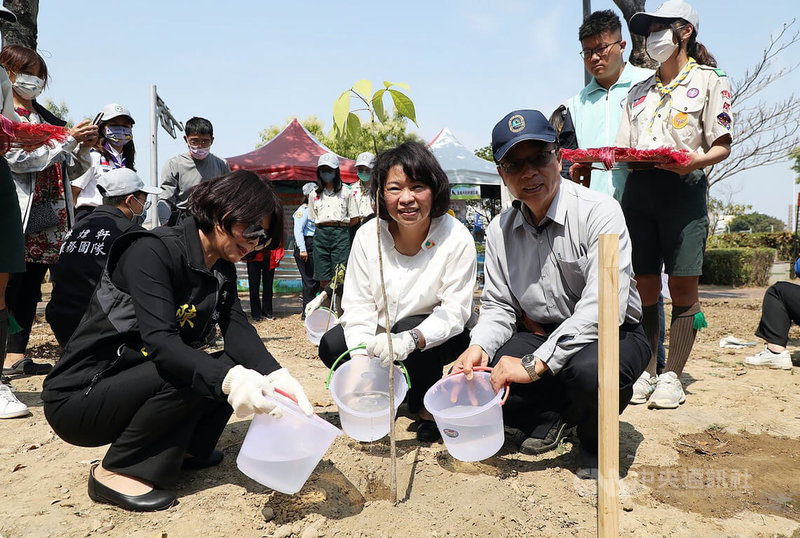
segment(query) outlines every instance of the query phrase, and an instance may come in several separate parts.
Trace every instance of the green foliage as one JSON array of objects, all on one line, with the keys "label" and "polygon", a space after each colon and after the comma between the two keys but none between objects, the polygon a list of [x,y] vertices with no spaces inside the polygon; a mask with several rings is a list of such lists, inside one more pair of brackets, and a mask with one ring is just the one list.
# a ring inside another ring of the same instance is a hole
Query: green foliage
[{"label": "green foliage", "polygon": [[794,160],[794,164],[792,166],[792,170],[796,172],[797,176],[795,178],[795,183],[800,183],[800,147],[796,147],[790,151],[789,156],[790,159]]},{"label": "green foliage", "polygon": [[494,163],[493,152],[491,146],[492,145],[488,145],[474,150],[474,154],[478,157],[491,162]]},{"label": "green foliage", "polygon": [[49,111],[59,118],[67,122],[66,128],[70,129],[74,127],[75,123],[70,116],[69,108],[63,98],[57,105],[51,98],[47,98],[44,103],[44,107]]},{"label": "green foliage", "polygon": [[707,284],[737,286],[767,286],[769,279],[770,271],[775,258],[775,249],[767,248],[728,248],[726,249],[707,249],[704,255],[703,266],[703,274],[700,278],[700,283]]},{"label": "green foliage", "polygon": [[785,223],[781,220],[762,213],[752,212],[738,217],[731,221],[728,227],[730,232],[737,232],[748,231],[757,233],[760,232],[779,232],[785,230]]},{"label": "green foliage", "polygon": [[[381,147],[378,141],[377,126],[386,124],[394,120],[403,123],[403,119],[407,119],[417,125],[415,107],[410,98],[396,87],[409,91],[409,86],[404,83],[395,83],[384,81],[384,87],[372,93],[372,85],[368,79],[361,79],[337,98],[333,106],[333,118],[334,126],[332,132],[333,137],[340,140],[345,145],[349,142],[359,142],[365,130],[372,140],[374,151],[378,152],[390,146]],[[395,113],[392,117],[387,114],[384,104],[384,97],[388,93],[391,97]],[[365,128],[356,112],[365,112],[370,114]],[[352,109],[353,101],[358,108]]]},{"label": "green foliage", "polygon": [[745,247],[750,248],[769,248],[777,250],[777,259],[783,261],[795,261],[800,255],[800,237],[790,232],[776,232],[772,233],[729,233],[710,237],[707,244],[707,249],[720,249]]},{"label": "green foliage", "polygon": [[[341,138],[334,135],[333,128],[328,133],[324,132],[322,121],[312,114],[299,122],[322,143],[338,154],[354,160],[360,152],[373,151],[373,142],[368,128],[359,121],[354,137]],[[406,131],[406,122],[400,117],[395,115],[388,117],[386,121],[375,125],[375,132],[378,151],[382,151],[396,146],[408,140],[412,140],[424,143],[423,139],[415,134]],[[294,117],[289,117],[283,126],[273,125],[259,132],[260,140],[256,147],[260,147],[277,135]]]}]

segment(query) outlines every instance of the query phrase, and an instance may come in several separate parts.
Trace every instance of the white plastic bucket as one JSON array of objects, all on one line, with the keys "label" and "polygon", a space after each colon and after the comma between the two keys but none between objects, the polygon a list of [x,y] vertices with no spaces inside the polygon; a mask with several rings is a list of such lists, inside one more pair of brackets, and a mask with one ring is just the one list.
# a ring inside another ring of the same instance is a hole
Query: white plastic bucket
[{"label": "white plastic bucket", "polygon": [[321,339],[325,332],[340,323],[337,315],[326,308],[318,308],[305,318],[305,324],[308,340],[315,345],[319,345]]},{"label": "white plastic bucket", "polygon": [[[380,358],[369,358],[365,356],[358,356],[340,365],[333,373],[329,385],[331,395],[338,408],[342,427],[345,433],[352,438],[364,442],[374,441],[388,435],[390,428],[389,384],[389,368],[381,366]],[[404,398],[408,389],[406,378],[403,372],[398,366],[394,366],[394,390],[395,412]]]},{"label": "white plastic bucket", "polygon": [[282,409],[283,417],[276,419],[267,414],[256,414],[252,420],[236,461],[241,472],[265,486],[285,494],[294,494],[300,490],[335,438],[342,433],[339,429],[315,415],[308,417],[294,404],[282,398],[275,398]]},{"label": "white plastic bucket", "polygon": [[469,381],[460,373],[443,378],[430,388],[424,396],[424,405],[434,418],[448,452],[456,459],[469,462],[482,460],[490,457],[497,453],[504,443],[504,431],[501,404],[502,392],[495,393],[489,380],[491,374],[486,371],[474,371],[474,378]]}]

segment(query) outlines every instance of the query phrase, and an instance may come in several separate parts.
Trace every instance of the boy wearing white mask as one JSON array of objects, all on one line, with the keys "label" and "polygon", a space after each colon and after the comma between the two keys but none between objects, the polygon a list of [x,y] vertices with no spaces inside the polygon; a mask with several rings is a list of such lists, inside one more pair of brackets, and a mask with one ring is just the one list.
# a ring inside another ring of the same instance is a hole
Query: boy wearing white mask
[{"label": "boy wearing white mask", "polygon": [[354,226],[350,228],[351,243],[354,238],[355,234],[361,225],[372,218],[375,214],[370,194],[370,183],[372,172],[376,158],[374,154],[370,152],[362,152],[357,156],[356,163],[356,169],[359,180],[358,182],[350,186],[358,211],[358,220]]},{"label": "boy wearing white mask", "polygon": [[221,176],[230,172],[228,162],[209,152],[214,140],[212,123],[208,120],[198,117],[193,117],[186,122],[184,139],[187,144],[189,151],[172,158],[164,165],[161,175],[161,184],[162,192],[159,198],[159,216],[162,224],[174,225],[180,221],[187,207],[190,193],[193,187],[202,182],[212,178]]}]

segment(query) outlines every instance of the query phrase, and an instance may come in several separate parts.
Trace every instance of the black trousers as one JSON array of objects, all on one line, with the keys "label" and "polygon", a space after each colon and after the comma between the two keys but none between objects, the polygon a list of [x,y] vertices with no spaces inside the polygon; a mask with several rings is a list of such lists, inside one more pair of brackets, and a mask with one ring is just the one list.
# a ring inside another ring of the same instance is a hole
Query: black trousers
[{"label": "black trousers", "polygon": [[[428,389],[442,378],[444,365],[455,360],[469,346],[469,334],[466,330],[443,343],[427,350],[417,350],[411,353],[404,362],[409,374],[411,386],[407,394],[407,403],[410,412],[417,413],[423,406],[423,398]],[[324,334],[319,345],[319,355],[325,365],[330,368],[338,357],[347,350],[347,346],[342,326],[338,325]],[[412,329],[426,319],[428,315],[418,315],[399,320],[392,329],[392,333],[398,333]],[[346,357],[339,364],[344,362],[350,358]]]},{"label": "black trousers", "polygon": [[[577,432],[582,448],[592,453],[597,453],[598,418],[598,343],[594,342],[584,347],[569,359],[562,369],[555,375],[547,374],[534,383],[511,385],[509,398],[503,408],[504,420],[507,425],[520,429],[532,437],[543,438],[561,416],[569,423],[577,425]],[[620,413],[625,409],[633,394],[633,385],[649,363],[650,351],[646,336],[639,324],[625,324],[620,327],[620,340],[619,395]],[[498,350],[490,365],[496,364],[503,355],[519,357],[535,352],[545,341],[547,337],[525,332],[515,335]]]},{"label": "black trousers", "polygon": [[26,262],[26,271],[22,273],[12,273],[9,277],[6,293],[7,308],[22,328],[21,332],[8,336],[7,353],[25,353],[28,343],[38,303],[42,298],[41,288],[44,277],[50,265],[45,264]]},{"label": "black trousers", "polygon": [[314,270],[313,249],[313,236],[305,236],[305,244],[308,257],[306,261],[302,260],[299,248],[295,245],[294,256],[302,281],[302,287],[303,313],[306,306],[319,292],[319,282],[313,279]]},{"label": "black trousers", "polygon": [[[161,489],[174,489],[185,453],[203,459],[211,454],[232,412],[232,408],[226,402],[201,397],[189,387],[177,387],[163,379],[152,362],[147,361],[102,379],[89,390],[85,388],[44,404],[45,416],[53,429],[65,441],[76,446],[99,446],[111,444],[103,460],[103,466],[108,470],[141,479]],[[230,361],[223,356],[220,360]]]},{"label": "black trousers", "polygon": [[772,285],[766,291],[762,305],[762,316],[757,330],[755,334],[769,343],[785,347],[788,342],[788,334],[792,322],[800,325],[800,285],[782,281]]},{"label": "black trousers", "polygon": [[[275,269],[270,269],[270,258],[262,261],[247,262],[248,282],[251,314],[253,318],[259,318],[263,315],[271,317],[273,314],[273,307],[272,303],[273,295],[273,284]],[[263,281],[263,299],[259,297],[259,287]]]}]

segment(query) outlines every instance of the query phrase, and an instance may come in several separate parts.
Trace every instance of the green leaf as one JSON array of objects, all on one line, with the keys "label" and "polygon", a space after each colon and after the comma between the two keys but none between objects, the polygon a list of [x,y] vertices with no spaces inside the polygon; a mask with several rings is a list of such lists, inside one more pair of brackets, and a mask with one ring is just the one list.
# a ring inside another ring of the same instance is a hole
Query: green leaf
[{"label": "green leaf", "polygon": [[383,96],[386,91],[385,89],[381,89],[376,91],[372,98],[372,106],[378,121],[382,123],[386,122],[388,118],[385,111],[383,103]]},{"label": "green leaf", "polygon": [[346,131],[346,137],[350,140],[356,140],[362,128],[360,119],[357,115],[351,112],[347,117],[345,133]]},{"label": "green leaf", "polygon": [[387,81],[385,81],[383,82],[386,89],[389,89],[392,85],[392,83]]},{"label": "green leaf", "polygon": [[371,86],[371,82],[367,79],[363,79],[356,82],[353,86],[353,90],[358,93],[366,99],[368,99],[372,92]]},{"label": "green leaf", "polygon": [[394,82],[396,83],[391,83],[391,85],[399,87],[405,89],[406,91],[410,91],[410,88],[408,84],[407,83],[399,82]]},{"label": "green leaf", "polygon": [[414,105],[410,98],[397,90],[390,89],[388,90],[392,97],[395,108],[399,114],[409,119],[418,127],[416,120],[415,109]]},{"label": "green leaf", "polygon": [[347,90],[340,95],[335,102],[333,108],[333,115],[334,125],[337,129],[339,133],[344,133],[345,126],[350,108],[350,90]]}]

